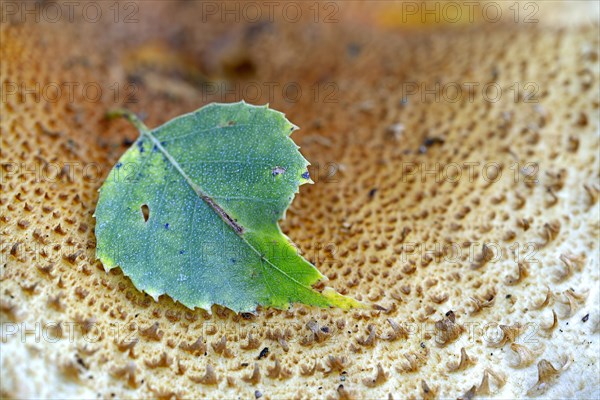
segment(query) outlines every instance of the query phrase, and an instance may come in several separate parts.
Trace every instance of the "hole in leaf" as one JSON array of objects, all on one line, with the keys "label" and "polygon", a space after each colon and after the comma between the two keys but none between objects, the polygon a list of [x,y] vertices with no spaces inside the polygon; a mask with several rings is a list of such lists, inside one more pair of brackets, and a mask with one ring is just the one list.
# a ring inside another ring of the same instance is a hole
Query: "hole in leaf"
[{"label": "hole in leaf", "polygon": [[149,207],[145,204],[144,203],[141,207],[142,214],[145,222],[147,222],[149,218]]},{"label": "hole in leaf", "polygon": [[282,167],[277,166],[272,169],[272,174],[273,176],[277,176],[284,173],[286,170],[286,169]]}]

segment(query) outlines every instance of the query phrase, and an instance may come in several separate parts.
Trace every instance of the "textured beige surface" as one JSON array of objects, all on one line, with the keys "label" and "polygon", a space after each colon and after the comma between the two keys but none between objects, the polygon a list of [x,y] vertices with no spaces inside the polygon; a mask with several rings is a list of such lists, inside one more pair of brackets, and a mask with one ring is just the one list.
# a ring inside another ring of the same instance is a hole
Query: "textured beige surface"
[{"label": "textured beige surface", "polygon": [[[306,2],[302,22],[277,21],[252,27],[200,20],[201,3],[154,2],[140,7],[137,24],[113,23],[111,14],[97,23],[18,23],[2,23],[1,187],[1,394],[7,397],[252,398],[260,394],[265,398],[361,398],[552,397],[597,397],[599,338],[599,99],[597,7],[593,4],[541,3],[537,24],[516,24],[508,17],[495,24],[484,21],[419,25],[388,17],[401,5],[383,2],[369,8],[353,2],[339,5],[338,22],[314,24]],[[215,306],[211,313],[191,311],[163,296],[158,303],[137,291],[118,269],[107,274],[94,259],[93,213],[99,185],[136,131],[124,121],[105,122],[105,111],[122,103],[128,80],[135,84],[137,103],[125,105],[145,115],[151,127],[211,101],[237,101],[251,82],[262,88],[262,97],[251,102],[269,102],[302,128],[294,137],[313,166],[314,185],[302,188],[282,225],[285,231],[329,279],[328,285],[371,304],[374,309],[348,312],[295,307],[290,311],[261,310],[255,315],[237,315]],[[104,95],[97,102],[76,89],[72,99],[64,92],[53,102],[52,85],[99,83]],[[298,102],[285,101],[281,88],[295,82],[304,90]],[[437,82],[448,91],[426,96],[422,89],[406,96],[413,83],[432,89]],[[465,88],[461,101],[451,101],[454,83],[474,87],[470,102]],[[40,99],[13,88],[12,83],[31,89],[39,82]],[[230,95],[208,94],[202,82],[211,82],[210,89],[232,87]],[[502,97],[493,102],[494,87],[502,88]],[[119,101],[114,100],[114,83],[121,89]],[[498,84],[484,94],[480,91],[485,84]],[[264,82],[277,84],[271,96]]]}]

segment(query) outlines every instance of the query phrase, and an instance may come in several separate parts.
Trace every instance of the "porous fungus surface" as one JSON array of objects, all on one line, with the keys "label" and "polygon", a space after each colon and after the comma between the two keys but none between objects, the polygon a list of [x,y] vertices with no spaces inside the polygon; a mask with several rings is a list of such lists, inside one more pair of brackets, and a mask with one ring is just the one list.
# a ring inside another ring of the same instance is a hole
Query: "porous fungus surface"
[{"label": "porous fungus surface", "polygon": [[[110,17],[91,24],[84,20],[36,23],[14,20],[2,24],[1,184],[0,207],[1,251],[2,395],[8,397],[243,398],[375,398],[500,397],[593,395],[598,386],[598,351],[599,128],[598,23],[587,23],[595,5],[580,4],[567,23],[557,24],[543,3],[537,24],[515,23],[510,19],[411,26],[380,17],[394,5],[384,2],[369,8],[353,2],[340,4],[336,23],[314,23],[308,2],[298,23],[277,17],[271,22],[230,26],[212,17],[198,24],[201,2],[154,2],[140,5],[138,23],[115,23]],[[373,309],[348,311],[295,306],[287,311],[260,308],[256,315],[239,315],[215,306],[211,313],[189,310],[164,296],[157,302],[136,290],[117,268],[107,274],[95,259],[94,214],[97,191],[113,164],[138,134],[126,121],[105,121],[104,112],[122,104],[142,114],[151,128],[211,101],[236,101],[242,98],[257,105],[268,102],[302,128],[294,137],[309,161],[314,185],[302,188],[281,226],[303,252],[329,279],[327,285],[370,304]]]}]

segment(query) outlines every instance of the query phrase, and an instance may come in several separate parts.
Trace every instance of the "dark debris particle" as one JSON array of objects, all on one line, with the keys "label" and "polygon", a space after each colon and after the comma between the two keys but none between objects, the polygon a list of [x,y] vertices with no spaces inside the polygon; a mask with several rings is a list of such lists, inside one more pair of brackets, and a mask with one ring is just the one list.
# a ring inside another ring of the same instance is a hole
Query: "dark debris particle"
[{"label": "dark debris particle", "polygon": [[431,137],[425,139],[420,147],[419,146],[419,151],[421,154],[426,153],[427,149],[432,146],[436,144],[441,144],[445,143],[445,139],[444,139],[440,137]]},{"label": "dark debris particle", "polygon": [[250,364],[246,363],[242,363],[241,365],[242,367],[246,367]]},{"label": "dark debris particle", "polygon": [[120,163],[119,161],[116,165],[116,168],[119,169],[122,165],[121,161]]},{"label": "dark debris particle", "polygon": [[258,398],[262,397],[262,393],[258,390],[256,390],[255,393],[255,398],[259,399]]},{"label": "dark debris particle", "polygon": [[184,250],[180,250],[179,253],[180,255],[185,253],[185,251]]},{"label": "dark debris particle", "polygon": [[329,327],[327,326],[323,326],[325,327],[321,327],[321,331],[325,333],[329,333]]},{"label": "dark debris particle", "polygon": [[307,180],[310,179],[310,175],[308,170],[301,175],[302,177],[303,178]]},{"label": "dark debris particle", "polygon": [[425,348],[426,346],[424,342],[421,342],[420,345],[421,348]]},{"label": "dark debris particle", "polygon": [[138,148],[140,153],[143,153],[145,149],[144,148],[142,139],[141,141],[140,139],[137,143]]},{"label": "dark debris particle", "polygon": [[584,323],[588,321],[589,317],[589,313],[587,314],[582,318],[582,322],[584,322]]},{"label": "dark debris particle", "polygon": [[266,347],[262,349],[258,357],[258,360],[261,360],[263,358],[267,357],[267,356],[269,353],[269,349],[270,348]]},{"label": "dark debris particle", "polygon": [[87,369],[87,367],[84,362],[82,358],[77,354],[75,355],[77,363],[82,367],[85,369]]},{"label": "dark debris particle", "polygon": [[375,195],[378,189],[377,188],[373,188],[369,191],[368,195],[370,199],[371,198],[372,199]]},{"label": "dark debris particle", "polygon": [[513,296],[511,294],[507,294],[505,298],[508,299],[509,299]]},{"label": "dark debris particle", "polygon": [[164,226],[166,227],[164,228],[168,230],[170,225],[168,224],[170,223],[166,223]]}]

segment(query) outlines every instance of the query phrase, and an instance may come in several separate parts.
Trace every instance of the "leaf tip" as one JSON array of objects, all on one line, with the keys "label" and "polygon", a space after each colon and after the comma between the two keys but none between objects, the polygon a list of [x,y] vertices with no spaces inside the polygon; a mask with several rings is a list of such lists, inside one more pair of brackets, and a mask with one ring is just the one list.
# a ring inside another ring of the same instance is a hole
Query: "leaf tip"
[{"label": "leaf tip", "polygon": [[329,302],[331,306],[337,307],[343,309],[352,309],[354,308],[365,309],[369,307],[367,305],[357,300],[350,297],[344,296],[340,294],[334,289],[330,287],[326,287],[321,293]]}]

